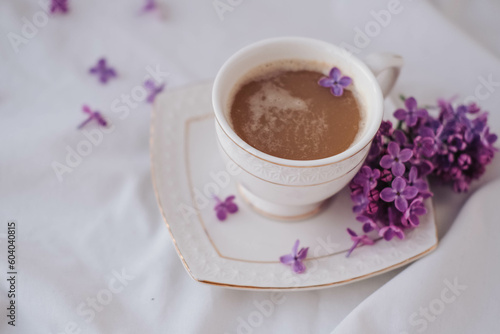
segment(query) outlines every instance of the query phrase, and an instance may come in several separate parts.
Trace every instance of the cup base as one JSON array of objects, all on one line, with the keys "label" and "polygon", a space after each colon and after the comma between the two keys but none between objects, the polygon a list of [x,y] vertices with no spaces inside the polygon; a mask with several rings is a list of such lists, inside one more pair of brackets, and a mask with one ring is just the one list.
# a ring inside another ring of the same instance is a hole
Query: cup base
[{"label": "cup base", "polygon": [[238,182],[238,190],[245,202],[247,202],[252,209],[263,216],[276,220],[285,221],[298,221],[307,219],[319,213],[326,205],[329,201],[329,199],[311,204],[299,206],[284,205],[273,203],[256,196]]}]

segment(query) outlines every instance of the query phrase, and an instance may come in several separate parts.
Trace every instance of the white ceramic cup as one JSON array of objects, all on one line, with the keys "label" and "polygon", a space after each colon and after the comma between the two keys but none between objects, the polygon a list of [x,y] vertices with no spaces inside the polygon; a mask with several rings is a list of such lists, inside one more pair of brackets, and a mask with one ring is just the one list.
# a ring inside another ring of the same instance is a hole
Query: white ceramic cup
[{"label": "white ceramic cup", "polygon": [[[396,81],[403,61],[400,56],[385,53],[370,55],[364,63],[344,49],[320,40],[295,37],[285,37],[264,40],[243,48],[226,61],[216,76],[212,94],[216,131],[220,150],[224,159],[233,161],[242,171],[236,175],[241,195],[259,212],[274,218],[287,220],[302,219],[319,211],[322,203],[346,186],[358,171],[366,157],[372,140],[382,121],[384,96],[389,93]],[[362,133],[349,148],[341,153],[327,158],[315,160],[291,160],[276,157],[257,150],[245,142],[236,134],[231,125],[229,111],[231,95],[236,84],[251,70],[260,65],[283,59],[310,60],[325,64],[325,75],[334,66],[340,67],[343,75],[351,77],[364,112],[365,122]]]}]

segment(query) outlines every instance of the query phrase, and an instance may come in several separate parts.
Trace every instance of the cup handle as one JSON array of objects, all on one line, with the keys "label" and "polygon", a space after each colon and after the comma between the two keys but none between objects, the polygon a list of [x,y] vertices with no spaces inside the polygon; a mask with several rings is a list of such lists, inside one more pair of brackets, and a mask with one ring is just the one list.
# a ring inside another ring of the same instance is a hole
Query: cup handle
[{"label": "cup handle", "polygon": [[390,93],[396,82],[399,76],[400,71],[403,64],[403,59],[400,55],[389,53],[374,53],[366,56],[365,62],[374,74],[381,88],[384,98]]}]

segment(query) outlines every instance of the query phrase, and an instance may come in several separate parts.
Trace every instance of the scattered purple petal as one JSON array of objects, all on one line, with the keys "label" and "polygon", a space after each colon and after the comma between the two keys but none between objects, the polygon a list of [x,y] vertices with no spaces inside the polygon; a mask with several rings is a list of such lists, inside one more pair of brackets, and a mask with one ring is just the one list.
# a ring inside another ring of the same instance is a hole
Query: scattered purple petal
[{"label": "scattered purple petal", "polygon": [[51,3],[50,7],[50,11],[51,13],[55,13],[59,12],[64,14],[68,12],[69,11],[68,6],[68,0],[52,0]]},{"label": "scattered purple petal", "polygon": [[347,227],[347,231],[350,235],[353,242],[354,242],[352,246],[349,250],[346,255],[346,257],[349,257],[352,252],[359,244],[366,245],[372,245],[376,242],[370,238],[366,235],[359,236],[352,230],[348,228]]},{"label": "scattered purple petal", "polygon": [[156,0],[143,0],[144,2],[139,12],[139,15],[147,15],[145,14],[151,15],[158,18],[159,20],[163,20],[166,18],[165,11],[161,3]]},{"label": "scattered purple petal", "polygon": [[117,75],[116,71],[111,67],[107,67],[107,63],[105,58],[101,58],[96,65],[89,70],[89,73],[93,74],[98,76],[100,82],[104,84],[106,84],[110,78],[115,78]]},{"label": "scattered purple petal", "polygon": [[144,83],[144,87],[148,90],[149,94],[147,98],[147,102],[149,103],[153,103],[156,98],[156,96],[164,90],[165,84],[166,83],[163,83],[157,86],[153,80],[148,80]]},{"label": "scattered purple petal", "polygon": [[142,11],[144,12],[148,12],[156,10],[158,7],[156,0],[145,0],[144,7],[143,5]]},{"label": "scattered purple petal", "polygon": [[104,117],[103,117],[99,111],[92,111],[89,106],[85,105],[83,105],[82,109],[84,113],[88,114],[88,118],[82,123],[78,126],[78,129],[81,129],[93,120],[97,121],[97,123],[101,126],[105,127],[107,126],[107,122]]},{"label": "scattered purple petal", "polygon": [[299,246],[299,240],[296,241],[292,249],[292,253],[280,257],[280,262],[286,265],[290,265],[293,271],[298,274],[302,273],[307,269],[303,262],[306,259],[309,247],[298,250]]},{"label": "scattered purple petal", "polygon": [[330,88],[332,94],[338,97],[343,95],[343,90],[347,87],[352,83],[352,79],[347,76],[342,76],[341,71],[337,67],[333,67],[330,72],[328,77],[322,77],[318,82],[319,85],[326,88]]},{"label": "scattered purple petal", "polygon": [[228,213],[233,214],[237,212],[238,211],[238,207],[236,203],[234,203],[235,197],[234,195],[230,195],[232,196],[228,196],[223,202],[219,197],[215,196],[214,197],[215,201],[216,199],[216,204],[214,207],[215,212],[216,210],[216,215],[219,220],[223,221],[227,218],[228,214]]}]

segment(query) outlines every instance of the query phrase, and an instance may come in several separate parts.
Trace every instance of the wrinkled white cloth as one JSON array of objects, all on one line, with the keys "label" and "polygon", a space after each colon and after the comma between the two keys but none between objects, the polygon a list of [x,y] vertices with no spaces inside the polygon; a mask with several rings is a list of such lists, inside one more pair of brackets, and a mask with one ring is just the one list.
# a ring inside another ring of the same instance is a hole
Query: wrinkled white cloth
[{"label": "wrinkled white cloth", "polygon": [[[467,202],[455,221],[451,230],[442,240],[437,250],[432,254],[410,266],[374,293],[353,310],[332,333],[451,333],[496,333],[500,328],[500,318],[495,316],[500,310],[498,299],[500,295],[499,268],[500,248],[496,246],[500,230],[500,226],[495,218],[498,214],[498,201],[492,199],[497,198],[500,193],[500,179],[476,192]],[[480,312],[482,316],[474,317],[475,312]]]},{"label": "wrinkled white cloth", "polygon": [[[495,204],[500,191],[498,183],[487,185],[500,176],[498,157],[467,195],[455,195],[446,187],[434,186],[437,220],[442,243],[432,255],[407,267],[351,285],[313,291],[284,293],[273,307],[262,312],[263,302],[271,298],[271,293],[229,290],[198,284],[189,278],[176,253],[158,210],[151,183],[148,146],[150,105],[128,100],[150,74],[167,75],[168,89],[213,78],[224,61],[241,47],[264,38],[288,35],[307,36],[354,47],[359,58],[380,50],[402,54],[406,63],[392,95],[413,95],[424,104],[432,103],[439,97],[479,95],[481,106],[491,111],[490,121],[493,132],[500,132],[500,59],[498,5],[494,0],[475,5],[462,1],[438,1],[437,5],[424,1],[397,0],[333,1],[202,1],[160,0],[165,19],[161,20],[153,13],[139,15],[142,0],[69,1],[70,14],[46,16],[37,1],[0,1],[0,276],[0,333],[244,333],[388,333],[465,333],[473,330],[487,334],[498,330],[499,269]],[[17,221],[17,327],[7,325],[7,269],[6,236],[8,220]],[[92,137],[95,143],[89,148],[81,144],[97,127],[89,126],[86,133],[75,129],[86,117],[81,110],[82,103],[101,111],[114,126],[112,132]],[[105,86],[87,71],[103,55],[119,74]],[[68,165],[60,180],[53,168],[54,162]],[[79,159],[68,153],[78,149],[90,152]],[[421,307],[432,311],[428,319],[419,313]],[[256,312],[262,313],[261,322],[251,321]]]}]

